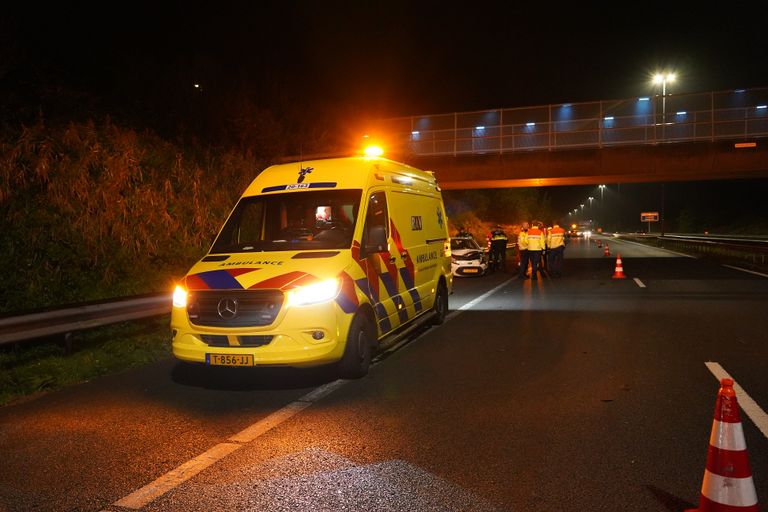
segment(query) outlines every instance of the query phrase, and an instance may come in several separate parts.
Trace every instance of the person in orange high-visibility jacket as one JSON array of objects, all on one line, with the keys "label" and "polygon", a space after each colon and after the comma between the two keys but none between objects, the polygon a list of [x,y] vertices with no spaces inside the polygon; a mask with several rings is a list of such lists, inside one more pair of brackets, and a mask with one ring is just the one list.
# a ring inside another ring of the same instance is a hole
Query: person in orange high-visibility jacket
[{"label": "person in orange high-visibility jacket", "polygon": [[541,261],[541,255],[546,243],[545,235],[542,229],[542,223],[538,221],[535,221],[527,233],[528,249],[529,258],[531,263],[531,279],[536,280],[539,269],[539,265]]},{"label": "person in orange high-visibility jacket", "polygon": [[548,232],[547,237],[547,245],[549,254],[548,271],[552,277],[561,277],[563,264],[565,245],[565,230],[556,223]]}]

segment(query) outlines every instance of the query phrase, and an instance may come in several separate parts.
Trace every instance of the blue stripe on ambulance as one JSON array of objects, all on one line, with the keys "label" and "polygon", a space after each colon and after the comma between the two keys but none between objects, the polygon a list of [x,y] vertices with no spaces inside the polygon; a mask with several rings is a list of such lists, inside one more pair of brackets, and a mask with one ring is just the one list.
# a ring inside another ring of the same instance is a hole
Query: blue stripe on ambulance
[{"label": "blue stripe on ambulance", "polygon": [[393,297],[398,294],[397,284],[392,278],[390,274],[386,272],[379,275],[390,297]]},{"label": "blue stripe on ambulance", "polygon": [[377,303],[374,308],[376,315],[380,319],[378,321],[381,332],[384,333],[391,331],[392,329],[391,323],[388,317],[387,312],[385,308],[382,303]]},{"label": "blue stripe on ambulance", "polygon": [[209,288],[214,289],[243,289],[243,287],[227,270],[216,270],[212,271],[209,271],[196,274],[196,276],[204,281]]},{"label": "blue stripe on ambulance", "polygon": [[357,305],[348,297],[342,292],[337,295],[336,300],[337,303],[341,308],[344,312],[348,314],[353,313],[357,310]]},{"label": "blue stripe on ambulance", "polygon": [[393,296],[393,303],[395,304],[399,319],[401,324],[403,324],[408,321],[408,316],[407,309],[405,303],[400,295],[395,295],[397,296]]},{"label": "blue stripe on ambulance", "polygon": [[417,313],[421,311],[423,308],[418,290],[415,288],[413,280],[411,278],[407,268],[403,267],[404,268],[400,268],[400,273],[404,283],[410,294],[413,302],[414,308]]}]

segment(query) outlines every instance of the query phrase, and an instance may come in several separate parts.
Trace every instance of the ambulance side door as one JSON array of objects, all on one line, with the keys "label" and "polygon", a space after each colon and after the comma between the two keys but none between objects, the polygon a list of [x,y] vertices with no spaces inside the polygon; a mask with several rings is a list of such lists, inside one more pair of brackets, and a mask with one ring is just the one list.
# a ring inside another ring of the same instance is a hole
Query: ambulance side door
[{"label": "ambulance side door", "polygon": [[[361,242],[361,257],[365,260],[367,279],[369,291],[368,296],[373,306],[380,333],[384,334],[399,326],[395,297],[397,296],[397,280],[393,284],[392,275],[396,260],[394,256],[389,251],[392,244],[390,228],[390,218],[385,189],[374,189],[368,192],[366,214]],[[383,242],[379,247],[373,243],[377,237]]]},{"label": "ambulance side door", "polygon": [[436,284],[435,276],[440,274],[439,268],[441,264],[440,256],[442,252],[444,239],[435,241],[428,240],[434,234],[431,224],[436,224],[438,202],[434,198],[414,191],[400,191],[394,190],[391,195],[390,203],[395,213],[392,217],[392,237],[399,256],[398,263],[401,280],[404,284],[403,297],[407,303],[409,317],[415,317],[429,309]]}]

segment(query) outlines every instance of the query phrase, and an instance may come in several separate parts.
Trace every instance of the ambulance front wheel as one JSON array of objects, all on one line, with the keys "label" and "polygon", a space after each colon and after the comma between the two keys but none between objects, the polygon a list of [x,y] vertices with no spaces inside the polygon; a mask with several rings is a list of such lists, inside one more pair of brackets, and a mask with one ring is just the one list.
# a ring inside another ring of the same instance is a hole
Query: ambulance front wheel
[{"label": "ambulance front wheel", "polygon": [[448,309],[448,292],[445,283],[441,281],[438,286],[433,308],[434,314],[432,322],[433,325],[441,325],[445,320]]},{"label": "ambulance front wheel", "polygon": [[376,333],[375,326],[365,314],[358,313],[351,323],[343,356],[339,364],[339,373],[342,378],[351,379],[361,378],[367,374],[371,361],[373,348],[376,338]]}]

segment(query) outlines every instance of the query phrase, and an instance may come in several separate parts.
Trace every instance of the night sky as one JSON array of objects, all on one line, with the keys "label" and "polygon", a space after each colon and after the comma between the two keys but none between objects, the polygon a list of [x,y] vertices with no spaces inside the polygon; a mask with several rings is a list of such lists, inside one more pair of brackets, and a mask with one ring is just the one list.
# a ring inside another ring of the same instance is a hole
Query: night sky
[{"label": "night sky", "polygon": [[42,109],[49,115],[88,117],[106,113],[173,134],[173,127],[186,122],[197,102],[204,101],[209,115],[225,111],[224,102],[239,95],[278,113],[287,105],[309,118],[332,117],[338,125],[345,119],[387,117],[622,98],[655,93],[649,75],[662,68],[676,70],[679,79],[669,90],[672,94],[768,86],[768,2],[649,2],[614,4],[572,2],[560,5],[549,2],[259,1],[235,2],[29,2],[5,8],[0,24],[0,112],[4,118],[23,121]]},{"label": "night sky", "polygon": [[393,116],[620,98],[652,92],[647,76],[660,67],[676,68],[680,79],[671,92],[695,92],[767,85],[768,2],[645,2],[613,6],[586,7],[587,3],[575,2],[556,7],[547,2],[345,2],[332,1],[178,2],[89,2],[27,3],[4,13],[2,24],[3,64],[0,74],[6,88],[15,81],[36,80],[127,100],[157,95],[171,98],[195,82],[204,86],[204,94],[216,96],[241,86],[266,103],[279,93],[303,104],[326,104],[373,116]]}]

